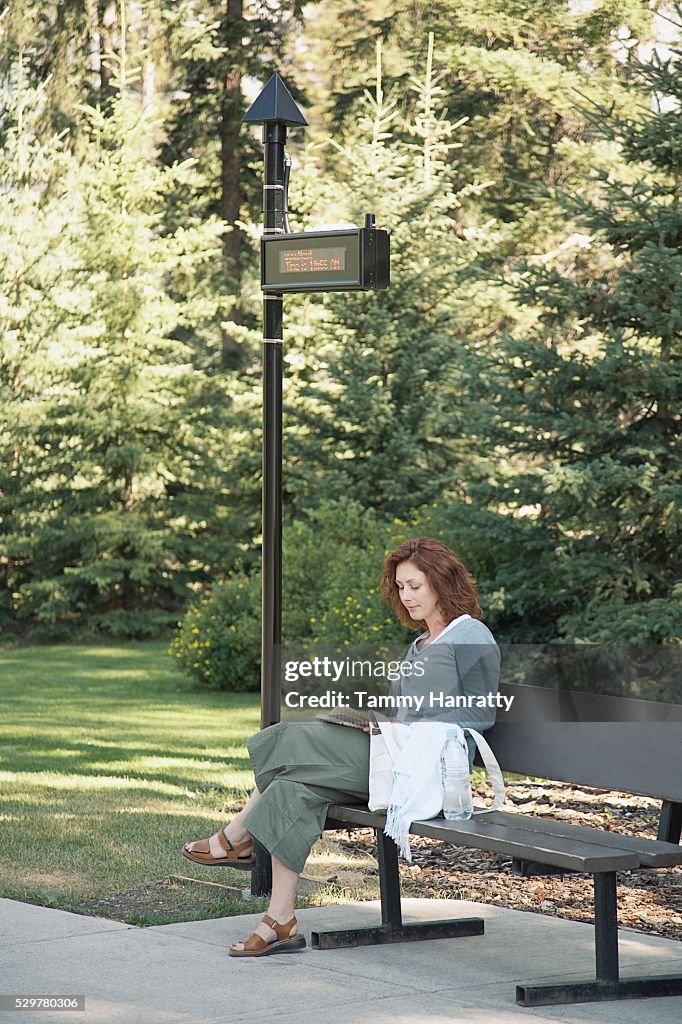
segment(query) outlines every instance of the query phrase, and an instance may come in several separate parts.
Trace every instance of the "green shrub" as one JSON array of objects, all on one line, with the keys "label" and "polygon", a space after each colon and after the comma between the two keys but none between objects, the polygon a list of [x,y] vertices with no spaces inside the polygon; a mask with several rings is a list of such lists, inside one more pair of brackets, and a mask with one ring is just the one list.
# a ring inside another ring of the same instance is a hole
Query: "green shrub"
[{"label": "green shrub", "polygon": [[359,644],[393,640],[400,642],[408,635],[378,594],[377,581],[386,553],[396,541],[396,530],[404,530],[404,524],[380,518],[374,511],[363,509],[357,502],[347,499],[326,502],[308,513],[307,517],[287,526],[283,536],[283,557],[284,561],[283,638],[286,643],[308,642],[330,644]]},{"label": "green shrub", "polygon": [[[399,625],[378,594],[377,581],[386,550],[397,541],[395,531],[404,531],[405,524],[380,519],[373,511],[363,510],[355,501],[326,502],[302,519],[283,528],[283,642],[350,644],[409,641],[409,634]],[[258,691],[260,676],[261,582],[259,571],[249,576],[241,572],[216,583],[211,592],[189,608],[170,647],[179,665],[202,685],[218,689]]]},{"label": "green shrub", "polygon": [[260,577],[248,577],[242,573],[232,575],[215,583],[211,592],[189,608],[171,644],[170,652],[185,671],[207,688],[240,692],[257,692],[260,687],[260,642],[261,598]]}]

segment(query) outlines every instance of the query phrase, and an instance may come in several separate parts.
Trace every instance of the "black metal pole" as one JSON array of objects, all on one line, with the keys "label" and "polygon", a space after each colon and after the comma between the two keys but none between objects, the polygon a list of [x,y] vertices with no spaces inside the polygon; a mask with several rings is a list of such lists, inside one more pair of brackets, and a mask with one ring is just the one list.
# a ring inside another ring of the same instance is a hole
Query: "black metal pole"
[{"label": "black metal pole", "polygon": [[[263,378],[262,499],[262,630],[261,653],[261,729],[280,721],[280,665],[282,578],[282,378],[283,368],[282,347],[283,299],[281,294],[263,296],[263,333],[262,354]],[[265,234],[284,233],[284,147],[286,140],[286,124],[268,123],[263,126],[264,160],[263,209]],[[271,858],[266,850],[256,843],[257,861],[251,873],[251,895],[265,895],[270,893],[272,884]]]},{"label": "black metal pole", "polygon": [[[261,685],[261,729],[280,721],[280,667],[282,568],[282,348],[283,299],[281,294],[263,296],[263,484],[262,499],[263,521],[262,553],[263,581],[262,609],[263,617]],[[284,149],[287,131],[286,124],[270,123],[263,126],[264,159],[264,233],[284,234]]]},{"label": "black metal pole", "polygon": [[[263,368],[262,519],[262,606],[261,661],[261,728],[269,727],[280,720],[281,607],[282,599],[282,331],[283,306],[282,294],[264,294],[262,363]],[[264,162],[263,205],[265,234],[285,234],[285,182],[284,149],[288,126],[305,127],[307,122],[279,75],[275,72],[242,119],[242,123],[263,125]],[[251,891],[254,896],[271,893],[272,878],[270,854],[254,841],[257,861],[251,872]]]},{"label": "black metal pole", "polygon": [[282,296],[269,296],[264,299],[263,380],[263,474],[262,497],[263,523],[262,550],[262,581],[261,702],[261,729],[273,724],[280,720],[279,647],[281,640],[282,549],[281,544],[282,518],[281,490],[282,468],[282,344],[277,342],[276,335],[282,332]]}]

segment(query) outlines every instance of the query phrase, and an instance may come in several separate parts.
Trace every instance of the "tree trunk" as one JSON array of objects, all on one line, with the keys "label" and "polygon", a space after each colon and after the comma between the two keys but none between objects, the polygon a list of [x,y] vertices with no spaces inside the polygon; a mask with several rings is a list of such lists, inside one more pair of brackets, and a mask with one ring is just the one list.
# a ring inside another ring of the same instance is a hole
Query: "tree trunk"
[{"label": "tree trunk", "polygon": [[108,53],[120,51],[120,41],[118,29],[118,13],[116,0],[97,0],[97,23],[96,30],[98,35],[99,51],[99,62],[100,90],[103,97],[108,95],[111,87],[110,82],[112,75],[111,67],[101,59]]},{"label": "tree trunk", "polygon": [[[243,0],[226,0],[226,37],[228,49],[221,104],[221,215],[227,226],[223,239],[223,252],[226,286],[238,296],[226,319],[241,323],[242,315],[239,303],[239,289],[241,277],[241,256],[242,238],[237,223],[240,215],[241,199],[239,132],[243,106],[241,90],[241,40],[244,33],[243,10]],[[227,328],[222,330],[222,356],[223,368],[238,366],[240,359],[240,348],[238,342]]]}]

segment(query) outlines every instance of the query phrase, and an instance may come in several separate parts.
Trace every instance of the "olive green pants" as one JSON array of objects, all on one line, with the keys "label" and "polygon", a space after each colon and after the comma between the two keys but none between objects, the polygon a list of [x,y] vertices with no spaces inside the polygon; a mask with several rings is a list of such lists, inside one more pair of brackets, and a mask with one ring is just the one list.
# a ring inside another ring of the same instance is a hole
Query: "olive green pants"
[{"label": "olive green pants", "polygon": [[369,736],[362,731],[316,720],[282,722],[262,730],[249,738],[247,744],[260,797],[243,819],[243,825],[270,854],[295,871],[301,873],[313,843],[322,835],[329,805],[338,802],[360,803],[368,800],[369,752]]}]

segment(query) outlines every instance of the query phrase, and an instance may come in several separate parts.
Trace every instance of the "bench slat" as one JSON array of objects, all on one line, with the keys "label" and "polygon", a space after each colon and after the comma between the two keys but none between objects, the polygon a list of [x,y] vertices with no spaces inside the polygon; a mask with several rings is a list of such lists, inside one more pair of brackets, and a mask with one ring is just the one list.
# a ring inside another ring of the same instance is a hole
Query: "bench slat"
[{"label": "bench slat", "polygon": [[347,824],[354,824],[368,828],[383,828],[385,824],[385,815],[369,811],[366,805],[331,805],[328,810],[327,827],[336,827],[330,823],[339,821],[338,827],[342,828]]},{"label": "bench slat", "polygon": [[578,825],[543,816],[534,816],[513,812],[496,811],[488,814],[488,819],[495,823],[552,835],[567,835],[587,842],[633,852],[638,855],[642,867],[666,867],[682,864],[682,846],[656,840],[630,836],[622,833],[606,832],[596,827]]},{"label": "bench slat", "polygon": [[[488,850],[514,857],[582,872],[626,870],[640,866],[640,856],[636,853],[565,837],[559,837],[519,828],[514,828],[485,821],[489,814],[462,822],[450,822],[440,818],[412,823],[411,834],[449,841],[456,845]],[[374,828],[384,828],[385,816],[370,812],[366,807],[334,805],[329,808],[329,824],[338,822],[340,827],[347,823]]]},{"label": "bench slat", "polygon": [[[510,696],[515,694],[515,721],[507,722],[503,714],[498,714],[497,724],[485,734],[504,774],[514,773],[619,792],[626,792],[682,803],[682,705],[668,705],[677,720],[645,722],[623,721],[579,721],[557,720],[556,700],[572,702],[580,696],[568,692],[502,684],[499,691]],[[535,699],[550,703],[540,717],[525,705],[531,698],[531,690],[536,690]],[[610,698],[617,706],[625,698]],[[645,706],[650,702],[634,701]]]},{"label": "bench slat", "polygon": [[487,822],[485,816],[460,822],[450,822],[443,819],[413,822],[411,829],[412,834],[440,839],[464,846],[493,851],[513,857],[583,872],[602,872],[624,870],[639,866],[639,856],[635,853],[572,839]]}]

